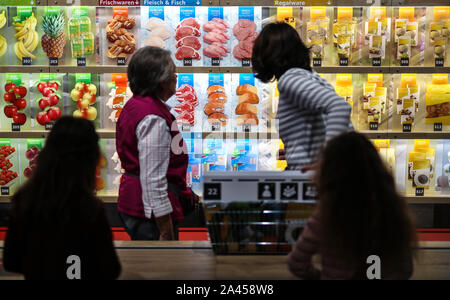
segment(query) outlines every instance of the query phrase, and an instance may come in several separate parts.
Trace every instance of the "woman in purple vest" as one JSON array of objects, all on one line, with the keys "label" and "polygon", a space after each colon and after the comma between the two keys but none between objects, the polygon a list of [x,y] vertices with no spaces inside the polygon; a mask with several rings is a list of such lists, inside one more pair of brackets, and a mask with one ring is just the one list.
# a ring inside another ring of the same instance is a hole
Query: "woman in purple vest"
[{"label": "woman in purple vest", "polygon": [[190,188],[186,187],[186,174],[188,163],[188,157],[184,142],[179,131],[174,117],[170,112],[170,108],[165,102],[175,94],[177,81],[176,68],[168,51],[154,47],[146,47],[138,50],[133,56],[129,63],[128,70],[128,79],[133,96],[125,105],[117,123],[116,147],[125,173],[119,189],[118,209],[127,231],[133,240],[175,240],[174,224],[184,219],[181,203],[181,198],[188,199],[192,197]]}]

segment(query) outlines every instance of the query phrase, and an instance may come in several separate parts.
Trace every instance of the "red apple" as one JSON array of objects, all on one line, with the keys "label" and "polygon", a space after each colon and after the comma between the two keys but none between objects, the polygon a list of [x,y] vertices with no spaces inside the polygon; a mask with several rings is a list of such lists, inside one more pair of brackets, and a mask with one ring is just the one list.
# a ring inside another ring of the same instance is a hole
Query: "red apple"
[{"label": "red apple", "polygon": [[24,171],[24,173],[23,173],[26,178],[30,178],[31,177],[33,172],[31,168],[27,167]]},{"label": "red apple", "polygon": [[41,110],[45,110],[46,107],[51,106],[51,100],[50,102],[49,98],[41,98],[43,99],[39,100],[39,106]]},{"label": "red apple", "polygon": [[11,102],[15,100],[16,98],[15,94],[12,92],[8,92],[4,94],[4,100],[7,102]]},{"label": "red apple", "polygon": [[14,105],[19,109],[17,110],[22,110],[26,108],[27,102],[25,99],[17,99],[14,103]]},{"label": "red apple", "polygon": [[45,82],[40,82],[37,86],[38,91],[42,93],[44,89],[45,88],[47,87],[47,83]]},{"label": "red apple", "polygon": [[40,112],[36,115],[36,119],[39,124],[43,126],[47,123],[49,123],[51,121],[46,112]]},{"label": "red apple", "polygon": [[23,98],[25,97],[27,93],[27,89],[23,86],[16,86],[13,91],[17,98]]},{"label": "red apple", "polygon": [[57,107],[51,107],[47,112],[48,117],[52,120],[58,120],[61,116],[61,110]]},{"label": "red apple", "polygon": [[49,99],[51,103],[51,106],[54,106],[58,104],[60,99],[58,95],[57,94],[54,94],[50,95]]},{"label": "red apple", "polygon": [[6,84],[5,85],[5,91],[8,92],[12,92],[16,86],[14,83],[10,82]]},{"label": "red apple", "polygon": [[17,107],[13,105],[9,105],[4,107],[4,111],[5,115],[9,118],[13,118],[13,117],[18,111]]},{"label": "red apple", "polygon": [[25,123],[27,118],[25,114],[23,113],[18,113],[14,115],[13,118],[14,123],[22,125],[26,124]]},{"label": "red apple", "polygon": [[47,87],[42,91],[42,93],[44,97],[48,97],[56,91],[53,88]]},{"label": "red apple", "polygon": [[48,82],[48,86],[54,88],[56,90],[60,89],[59,88],[59,84],[55,81],[50,81],[52,82]]}]

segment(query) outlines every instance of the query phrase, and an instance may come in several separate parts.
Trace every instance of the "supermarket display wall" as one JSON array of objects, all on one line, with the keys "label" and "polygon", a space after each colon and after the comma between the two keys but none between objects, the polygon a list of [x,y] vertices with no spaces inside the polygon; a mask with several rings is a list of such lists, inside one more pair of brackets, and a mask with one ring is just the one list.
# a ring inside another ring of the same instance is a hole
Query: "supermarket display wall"
[{"label": "supermarket display wall", "polygon": [[93,120],[100,136],[103,158],[98,168],[97,185],[99,197],[107,203],[112,226],[122,225],[114,213],[121,173],[120,162],[115,151],[115,123],[123,105],[131,97],[126,78],[126,63],[136,50],[146,45],[160,46],[171,51],[179,74],[177,95],[170,101],[189,150],[190,157],[188,179],[195,191],[201,194],[201,180],[203,171],[226,170],[232,172],[255,170],[282,170],[286,165],[276,157],[280,145],[275,121],[278,97],[276,83],[262,84],[251,73],[251,49],[254,39],[265,24],[276,21],[285,21],[298,30],[303,40],[311,47],[314,69],[335,87],[337,92],[352,105],[352,121],[356,129],[372,139],[394,174],[399,190],[408,200],[417,213],[421,228],[450,228],[450,174],[450,8],[447,1],[429,1],[426,6],[418,1],[378,1],[376,6],[366,1],[300,1],[304,6],[283,6],[287,1],[175,1],[179,6],[155,6],[156,1],[115,1],[118,6],[104,6],[112,1],[44,1],[30,1],[0,1],[0,86],[2,99],[0,103],[0,226],[4,226],[11,195],[32,173],[36,156],[54,122],[62,115],[72,115]]}]

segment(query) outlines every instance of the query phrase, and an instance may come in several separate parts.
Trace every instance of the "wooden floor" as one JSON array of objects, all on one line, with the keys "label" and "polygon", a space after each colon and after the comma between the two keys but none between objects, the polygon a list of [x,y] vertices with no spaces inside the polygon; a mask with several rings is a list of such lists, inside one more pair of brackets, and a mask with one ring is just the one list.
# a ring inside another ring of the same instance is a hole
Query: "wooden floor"
[{"label": "wooden floor", "polygon": [[[151,279],[184,280],[242,279],[253,280],[263,279],[272,280],[282,280],[297,279],[287,269],[285,256],[215,256],[212,251],[208,242],[115,242],[122,265],[123,271],[119,279]],[[427,242],[422,244],[418,260],[415,264],[415,271],[412,279],[450,279],[450,243]],[[0,279],[20,279],[20,276],[4,272],[0,263]]]}]

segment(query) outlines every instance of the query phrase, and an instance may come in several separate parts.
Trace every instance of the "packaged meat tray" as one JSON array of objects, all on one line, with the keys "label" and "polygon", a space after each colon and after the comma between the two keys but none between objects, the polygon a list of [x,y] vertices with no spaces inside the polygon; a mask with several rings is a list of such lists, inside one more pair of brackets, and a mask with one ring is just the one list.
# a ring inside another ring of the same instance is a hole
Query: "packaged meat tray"
[{"label": "packaged meat tray", "polygon": [[203,124],[203,131],[228,131],[231,126],[231,121],[230,104],[232,99],[230,94],[231,86],[231,74],[208,74],[208,86],[206,90],[205,101],[203,108],[203,114],[205,118]]},{"label": "packaged meat tray", "polygon": [[174,38],[174,34],[173,30],[171,26],[172,22],[170,11],[167,7],[161,6],[151,6],[149,7],[142,7],[141,10],[141,42],[140,40],[141,47],[148,46],[152,46],[157,47],[168,50],[172,49]]},{"label": "packaged meat tray", "polygon": [[255,78],[253,74],[247,73],[249,74],[232,74],[232,97],[233,101],[231,105],[232,107],[233,122],[234,132],[257,132],[259,127],[260,119],[261,88],[258,81]]},{"label": "packaged meat tray", "polygon": [[208,10],[208,18],[206,23],[204,23],[202,27],[203,31],[203,37],[202,39],[204,43],[203,54],[203,62],[204,66],[230,66],[231,48],[231,41],[232,29],[230,23],[230,8],[216,7],[210,7]]},{"label": "packaged meat tray", "polygon": [[231,62],[232,66],[251,66],[252,51],[255,39],[256,39],[261,29],[261,7],[233,7],[230,16],[232,27],[232,38],[231,47],[232,55]]},{"label": "packaged meat tray", "polygon": [[178,81],[176,93],[174,97],[167,102],[172,108],[172,113],[175,115],[180,132],[201,131],[202,117],[200,100],[202,95],[199,92],[202,88],[199,82],[205,82],[205,79],[201,79],[207,75],[205,74],[178,74]]},{"label": "packaged meat tray", "polygon": [[178,7],[180,8],[175,8],[172,23],[174,42],[172,49],[172,53],[174,61],[177,66],[202,66],[203,62],[203,51],[202,32],[203,34],[202,25],[204,24],[207,17],[207,7]]}]

